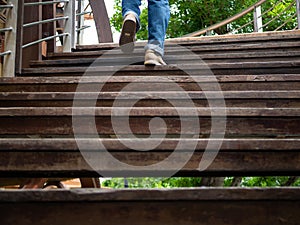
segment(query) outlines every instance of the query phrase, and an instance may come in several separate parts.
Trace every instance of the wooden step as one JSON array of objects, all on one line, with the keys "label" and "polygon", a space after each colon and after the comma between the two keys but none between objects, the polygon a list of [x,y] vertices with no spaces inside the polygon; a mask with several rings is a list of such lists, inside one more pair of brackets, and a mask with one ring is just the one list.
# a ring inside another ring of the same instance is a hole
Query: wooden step
[{"label": "wooden step", "polygon": [[128,76],[132,76],[136,75],[143,76],[156,75],[154,76],[186,75],[186,72],[192,75],[208,75],[212,74],[219,75],[243,75],[274,74],[288,74],[286,73],[296,74],[300,74],[300,59],[295,61],[285,61],[259,62],[225,63],[212,63],[200,65],[191,64],[158,66],[154,67],[148,67],[141,65],[132,65],[123,67],[115,66],[101,66],[79,67],[66,67],[26,68],[22,70],[22,76],[83,76],[81,75],[90,76],[117,75]]},{"label": "wooden step", "polygon": [[[92,100],[95,94],[82,92],[78,93],[68,92],[0,92],[0,107],[72,107],[76,95],[76,101],[80,106],[93,107],[91,106],[104,107],[112,107],[117,98],[120,105],[129,106],[133,101],[135,102],[134,107],[171,107],[173,104],[177,106],[187,106],[186,99],[188,95],[196,107],[209,107],[209,103],[204,92],[199,92],[187,91],[184,96],[175,92],[126,92],[128,93],[111,92],[99,93],[96,100]],[[300,108],[300,91],[290,90],[292,91],[266,91],[260,90],[258,91],[223,91],[223,96],[227,107],[253,107],[264,108],[268,107],[273,108]],[[216,104],[221,99],[209,97],[210,103]],[[218,93],[210,92],[211,96],[218,96]],[[167,100],[171,100],[172,104],[167,101]]]},{"label": "wooden step", "polygon": [[[277,57],[289,57],[298,56],[298,50],[297,46],[292,49],[289,48],[287,49],[283,47],[281,48],[276,48],[275,50],[271,48],[261,49],[248,49],[247,51],[235,50],[230,51],[230,50],[226,51],[226,52],[221,49],[206,51],[202,49],[202,52],[201,50],[194,52],[197,56],[204,60],[214,59],[214,56],[216,56],[216,59],[230,59],[235,58],[233,59],[243,58],[241,59],[247,58],[251,59],[260,58],[267,58],[272,56]],[[132,57],[136,61],[143,60],[144,54],[145,54],[143,50],[136,51],[132,54],[118,54],[118,51],[102,52],[104,51],[83,51],[67,53],[57,53],[47,56],[47,60],[54,60],[79,59],[83,59],[96,58],[101,57],[103,60],[113,58],[119,58],[123,59]],[[181,52],[181,55],[175,53],[166,53],[164,57],[166,59],[176,59],[176,57],[180,59],[180,56],[183,55],[191,58],[191,53],[185,52]]]},{"label": "wooden step", "polygon": [[[164,59],[167,64],[184,64],[199,63],[199,58],[206,63],[224,63],[247,62],[256,62],[285,61],[295,61],[300,59],[300,51],[282,51],[278,52],[274,51],[266,52],[264,51],[261,55],[260,52],[251,53],[230,53],[208,54],[201,54],[198,58],[193,55],[178,55],[170,56],[166,55]],[[84,66],[88,66],[92,64],[98,59],[97,65],[104,66],[124,65],[133,64],[130,62],[135,62],[135,64],[143,64],[144,60],[144,55],[136,56],[104,56],[102,57],[97,59],[97,58],[90,56],[82,58],[82,56],[76,58],[66,59],[45,60],[39,61],[32,61],[30,65],[32,67],[49,67],[53,66],[62,67],[78,66],[79,67]]]},{"label": "wooden step", "polygon": [[[73,124],[72,119],[76,113],[81,115],[79,127],[81,134],[93,134],[95,131],[91,127],[91,118],[94,122],[99,134],[106,135],[115,135],[115,130],[112,125],[112,120],[119,125],[118,129],[123,126],[127,127],[125,119],[129,113],[130,120],[129,124],[131,129],[134,134],[143,135],[150,135],[149,124],[152,119],[156,117],[160,117],[165,121],[167,128],[167,134],[172,135],[179,135],[183,132],[196,137],[201,136],[209,136],[211,132],[211,115],[216,116],[216,120],[221,115],[220,122],[225,121],[222,117],[226,117],[226,137],[245,136],[245,137],[258,136],[266,137],[289,136],[300,136],[299,123],[300,108],[253,108],[249,107],[243,108],[238,107],[218,108],[212,108],[200,107],[196,108],[150,107],[119,108],[99,107],[95,108],[91,107],[74,108],[70,107],[34,107],[30,108],[26,107],[19,107],[15,108],[0,108],[0,120],[3,127],[0,129],[0,135],[37,135],[48,136],[63,135],[68,136],[73,135]],[[151,132],[155,134],[163,134],[166,128],[158,127]],[[182,122],[187,126],[184,131],[181,130]],[[126,135],[128,131],[118,131],[122,134]],[[197,127],[201,127],[200,133],[196,132]],[[214,132],[221,133],[225,131],[224,130]],[[194,122],[197,118],[197,123]]]},{"label": "wooden step", "polygon": [[[185,47],[199,45],[209,45],[214,46],[222,44],[230,45],[231,44],[238,44],[238,45],[258,43],[278,43],[286,41],[299,41],[300,34],[298,30],[293,31],[279,32],[269,32],[248,34],[228,35],[211,36],[191,38],[178,38],[174,39],[166,40],[166,47],[171,46],[177,45],[177,44],[185,46]],[[119,46],[117,43],[101,43],[103,44],[91,45],[77,46],[75,51],[104,50],[110,50]],[[136,42],[137,49],[143,47],[146,45],[146,41]]]},{"label": "wooden step", "polygon": [[[150,74],[152,75],[146,77],[142,76],[100,76],[90,76],[82,78],[78,77],[36,77],[0,78],[0,90],[4,96],[10,92],[75,92],[76,90],[80,92],[125,92],[121,90],[130,84],[132,88],[131,92],[144,91],[145,92],[168,92],[177,91],[179,87],[188,92],[196,91],[201,92],[201,89],[207,91],[216,91],[219,85],[222,91],[270,91],[299,90],[300,88],[299,84],[300,78],[300,74],[288,74],[236,75],[232,76],[224,75],[218,75],[214,76],[210,75],[193,76],[182,75],[162,76]],[[76,88],[80,82],[80,90]],[[127,88],[126,92],[130,92]]]},{"label": "wooden step", "polygon": [[[101,139],[101,143],[107,147],[107,151],[103,151],[99,146],[99,139],[76,139],[77,143],[81,143],[84,148],[79,152],[75,139],[32,139],[28,138],[22,139],[9,138],[3,139],[0,139],[0,157],[1,161],[0,170],[0,177],[40,177],[81,177],[86,176],[90,177],[103,175],[111,177],[160,176],[171,173],[181,176],[240,176],[295,175],[299,174],[300,168],[300,164],[299,139],[226,139],[222,140],[216,139],[192,139],[188,140],[180,139],[164,139],[160,145],[151,151],[137,151],[124,145],[134,143],[135,148],[145,149],[145,146],[157,143],[158,139],[139,139],[139,141],[128,139],[121,139],[117,140],[107,139]],[[213,144],[222,143],[220,150],[210,166],[204,170],[199,170],[199,165],[208,141]],[[118,162],[129,164],[137,167],[133,170],[127,170],[116,165],[111,168],[111,155]],[[170,163],[150,171],[147,166],[161,162],[171,155],[177,159],[168,162]],[[173,152],[178,144],[180,140],[181,145],[174,156]],[[93,162],[92,166],[86,162]]]},{"label": "wooden step", "polygon": [[259,223],[276,225],[287,224],[297,224],[300,218],[298,211],[300,206],[299,189],[295,188],[264,188],[244,189],[240,188],[236,189],[195,188],[193,189],[151,190],[147,189],[143,190],[90,190],[86,189],[80,190],[76,190],[30,191],[23,191],[17,190],[0,192],[0,209],[3,214],[2,220],[3,224],[28,225],[51,225],[55,222],[56,224],[89,225],[93,225],[99,223],[106,225],[117,224],[121,223],[124,225],[141,224],[148,225],[152,224],[163,225],[198,225],[200,220],[203,225],[219,224],[217,225],[239,224],[250,225]]}]

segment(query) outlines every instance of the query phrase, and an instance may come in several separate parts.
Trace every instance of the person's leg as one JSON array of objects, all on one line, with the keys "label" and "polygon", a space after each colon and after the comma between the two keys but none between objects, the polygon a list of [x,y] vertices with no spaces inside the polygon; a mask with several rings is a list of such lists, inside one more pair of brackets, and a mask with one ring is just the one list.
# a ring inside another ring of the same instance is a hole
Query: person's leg
[{"label": "person's leg", "polygon": [[136,17],[137,25],[137,30],[139,29],[140,25],[139,26],[140,22],[139,20],[140,12],[141,0],[122,0],[122,13],[123,19],[129,14],[131,13],[132,14]]},{"label": "person's leg", "polygon": [[120,47],[123,52],[130,53],[132,52],[134,48],[135,34],[138,29],[139,29],[140,25],[139,18],[140,14],[140,10],[141,0],[122,0],[122,10],[123,22],[121,34],[119,42]]},{"label": "person's leg", "polygon": [[148,0],[148,43],[146,47],[144,48],[147,50],[149,49],[162,56],[164,55],[164,43],[166,32],[168,25],[170,17],[170,12],[169,1],[167,0]]}]

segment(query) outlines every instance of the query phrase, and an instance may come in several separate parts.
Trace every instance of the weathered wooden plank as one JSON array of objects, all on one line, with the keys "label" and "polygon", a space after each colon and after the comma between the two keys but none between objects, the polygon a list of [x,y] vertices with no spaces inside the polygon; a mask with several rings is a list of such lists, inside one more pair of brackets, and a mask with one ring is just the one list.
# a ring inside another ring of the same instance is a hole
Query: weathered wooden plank
[{"label": "weathered wooden plank", "polygon": [[[183,95],[190,92],[203,93],[202,89],[207,93],[218,93],[214,91],[220,89],[218,90],[225,92],[230,91],[234,91],[244,96],[243,92],[248,91],[258,92],[271,91],[277,92],[293,90],[296,91],[300,90],[300,81],[290,81],[280,82],[276,81],[262,82],[253,81],[245,82],[226,82],[218,83],[216,80],[211,82],[195,83],[186,82],[170,83],[140,82],[142,83],[135,82],[129,83],[124,82],[106,83],[80,83],[80,89],[77,90],[78,84],[71,83],[61,84],[44,84],[46,83],[29,85],[20,84],[12,85],[0,85],[0,90],[5,93],[12,92],[77,92],[75,91],[84,92],[90,92],[95,94],[97,92],[101,93],[114,92],[120,93],[125,92],[144,92],[139,95],[135,94],[137,96],[144,96],[148,92],[154,95],[162,96],[170,92],[174,92],[179,90],[185,90],[177,95]],[[219,96],[222,94],[219,91]],[[286,93],[287,97],[288,93]]]},{"label": "weathered wooden plank", "polygon": [[194,82],[184,81],[175,83],[175,82],[146,82],[128,82],[124,81],[118,82],[91,82],[85,83],[84,81],[80,83],[80,87],[77,91],[78,83],[39,83],[33,83],[32,85],[26,84],[10,84],[0,83],[0,90],[2,93],[15,92],[77,92],[75,91],[84,92],[92,92],[96,93],[116,92],[120,93],[125,92],[144,92],[140,96],[144,95],[148,92],[158,95],[163,95],[168,92],[174,92],[179,90],[184,90],[183,93],[178,93],[182,95],[186,92],[200,92],[204,90],[208,93],[214,92],[219,89],[225,92],[230,91],[240,92],[242,96],[242,92],[247,91],[269,91],[273,90],[274,92],[279,91],[300,90],[300,81],[266,81],[268,82],[251,81],[219,82],[211,78],[211,81],[201,82]]},{"label": "weathered wooden plank", "polygon": [[0,117],[14,116],[15,117],[24,117],[28,116],[31,117],[42,116],[46,117],[57,116],[78,116],[83,117],[87,116],[106,117],[124,117],[128,116],[133,117],[153,117],[157,116],[166,117],[175,117],[179,116],[186,117],[192,117],[196,116],[201,117],[219,116],[238,117],[299,117],[300,113],[300,109],[296,108],[239,108],[213,107],[208,108],[204,107],[203,108],[187,107],[150,107],[146,108],[140,107],[114,107],[110,108],[106,107],[59,107],[55,108],[51,107],[47,108],[41,107],[22,107],[0,108]]},{"label": "weathered wooden plank", "polygon": [[[268,137],[281,136],[279,137],[299,136],[299,118],[289,117],[280,118],[276,117],[256,117],[252,118],[242,117],[226,117],[226,128],[225,137],[255,137],[259,136]],[[1,126],[0,133],[2,135],[40,135],[45,136],[50,135],[73,135],[73,128],[72,117],[54,116],[49,117],[45,116],[26,116],[22,117],[10,116],[0,117]],[[171,135],[180,135],[182,132],[181,127],[182,123],[186,125],[185,134],[197,137],[207,136],[211,134],[211,117],[199,118],[199,124],[195,124],[195,118],[190,119],[186,118],[166,117],[161,119],[163,119],[167,127],[167,133]],[[150,135],[149,124],[153,117],[130,117],[130,128],[134,134],[145,135]],[[99,134],[106,135],[114,135],[116,131],[112,128],[112,119],[110,116],[106,117],[95,117],[95,125]],[[78,131],[80,128],[81,134],[94,134],[90,118],[84,118],[80,118],[81,124],[77,125]],[[127,127],[126,120],[122,117],[117,118],[115,116],[113,121],[121,126]],[[165,132],[165,130],[155,129],[151,134],[160,134]],[[127,134],[128,132],[122,131],[118,129],[118,134]],[[195,130],[199,129],[200,125],[200,131],[195,134]],[[223,122],[224,120],[219,121]]]},{"label": "weathered wooden plank", "polygon": [[[241,62],[254,62],[261,61],[265,62],[272,61],[287,61],[298,60],[300,57],[299,51],[295,51],[282,54],[284,53],[271,52],[267,55],[265,51],[263,55],[258,53],[254,54],[240,54],[242,53],[234,54],[211,54],[201,55],[201,60],[207,63],[211,63],[216,62],[220,63]],[[90,58],[60,59],[51,60],[35,61],[30,62],[31,67],[41,67],[58,66],[62,67],[67,66],[83,66],[90,65],[95,62],[96,58]],[[101,65],[105,66],[110,65],[126,65],[132,62],[136,62],[143,63],[144,59],[144,55],[138,56],[128,56],[130,57],[116,56],[112,55],[111,57],[107,56],[103,56],[103,58],[99,59],[97,65]],[[188,55],[177,55],[171,56],[165,55],[164,59],[167,64],[186,63],[199,63],[199,58],[192,55],[186,54]]]},{"label": "weathered wooden plank", "polygon": [[299,152],[300,138],[287,138],[283,139],[269,138],[250,138],[214,139],[209,139],[205,138],[201,139],[193,139],[165,138],[162,140],[153,138],[124,139],[106,138],[97,139],[91,138],[42,138],[0,138],[0,151],[2,152],[6,151],[11,152],[44,152],[48,151],[55,152],[75,152],[79,150],[77,142],[79,142],[86,146],[86,150],[93,152],[94,151],[102,151],[98,146],[99,140],[105,146],[108,151],[113,152],[113,151],[122,152],[133,151],[128,146],[135,144],[136,147],[140,146],[141,150],[145,146],[154,146],[153,144],[160,140],[161,143],[151,151],[162,152],[174,151],[180,141],[183,147],[178,149],[188,152],[193,151],[203,151],[206,149],[208,142],[216,144],[221,142],[220,151],[230,151],[238,153],[244,151],[260,151],[264,152],[273,151],[284,151],[288,154],[291,152]]},{"label": "weathered wooden plank", "polygon": [[[299,41],[299,36],[300,38],[299,32],[295,30],[296,31],[287,31],[287,33],[275,32],[271,33],[265,32],[259,34],[259,33],[232,35],[207,36],[203,37],[189,38],[182,38],[166,39],[166,48],[170,45],[179,44],[184,46],[189,45],[213,45],[226,44],[228,45],[237,43],[240,45],[251,42],[253,43],[258,42],[267,43],[269,42],[278,43],[286,41]],[[76,47],[76,51],[86,51],[91,50],[108,49],[118,47],[118,43],[102,43],[95,45],[79,45]],[[136,43],[137,47],[143,46],[147,43],[144,41],[140,41]]]},{"label": "weathered wooden plank", "polygon": [[[27,98],[21,95],[12,96],[8,94],[7,96],[0,95],[1,100],[0,103],[0,107],[72,107],[74,102],[72,97],[68,95],[58,95],[54,94],[48,98],[44,96],[29,95]],[[266,98],[248,98],[245,95],[238,99],[225,98],[226,107],[237,107],[274,108],[300,108],[300,103],[299,99],[293,99],[293,95],[291,94],[285,98],[274,98],[273,94],[269,100],[265,94],[264,97]],[[94,100],[90,100],[86,99],[76,100],[77,104],[83,107],[89,107],[93,106],[100,107],[113,107],[116,100],[108,96],[103,98],[99,98],[96,102]],[[172,105],[168,101],[161,99],[147,98],[138,101],[135,105],[135,107],[171,107]],[[209,102],[205,99],[195,98],[192,100],[195,107],[209,107]],[[172,104],[179,106],[184,106],[189,105],[185,99],[178,99],[172,98]],[[124,98],[117,101],[124,106],[132,105],[132,101],[135,99],[129,99]],[[210,104],[218,104],[218,100],[214,100],[210,99]]]},{"label": "weathered wooden plank", "polygon": [[154,67],[146,67],[143,65],[137,65],[125,66],[124,68],[118,69],[114,66],[76,67],[67,67],[27,68],[23,69],[23,75],[29,76],[40,75],[44,74],[49,76],[54,75],[58,75],[62,76],[67,74],[71,76],[80,75],[92,76],[95,75],[99,76],[111,73],[118,75],[134,75],[138,72],[140,76],[160,73],[160,75],[185,75],[185,72],[195,75],[208,75],[212,73],[216,75],[225,74],[261,74],[272,73],[276,74],[285,73],[291,73],[293,74],[300,73],[300,60],[295,61],[283,61],[285,62],[277,61],[267,62],[223,63],[212,63],[200,65],[191,64],[158,66]]},{"label": "weathered wooden plank", "polygon": [[[100,92],[97,96],[97,100],[95,100],[95,93],[83,92],[76,93],[76,103],[81,106],[92,107],[90,106],[103,107],[112,107],[117,97],[119,103],[123,106],[130,106],[136,100],[135,107],[170,107],[172,106],[170,102],[178,107],[190,106],[190,103],[186,101],[187,96],[192,100],[195,107],[209,107],[209,105],[219,105],[220,98],[219,93],[210,92],[209,103],[204,92],[195,92],[187,91],[184,95],[177,92],[150,92]],[[222,93],[225,101],[226,107],[249,107],[272,108],[291,108],[300,107],[300,91],[279,91],[225,91]],[[0,92],[0,107],[72,107],[75,95],[75,93],[69,92]],[[62,86],[55,86],[50,89],[62,89],[67,90]],[[30,85],[29,88],[32,89],[34,85]],[[38,85],[34,87],[40,89]],[[49,84],[47,88],[48,90],[50,85]],[[21,89],[24,91],[25,87]]]},{"label": "weathered wooden plank", "polygon": [[[187,158],[187,152],[182,152],[178,151],[176,155],[173,155],[173,159],[168,161],[167,165],[158,167],[153,170],[146,166],[154,165],[163,161],[172,153],[168,151],[160,152],[154,151],[144,152],[131,151],[123,152],[113,152],[107,153],[91,151],[92,152],[84,152],[84,158],[81,152],[59,151],[44,151],[26,152],[0,151],[0,157],[1,161],[0,170],[0,177],[62,177],[93,177],[97,176],[118,177],[141,177],[156,176],[163,177],[166,173],[178,176],[268,176],[299,175],[300,169],[300,153],[296,151],[237,151],[222,151],[218,153],[216,157],[206,170],[199,170],[199,165],[203,156],[203,152],[197,151]],[[135,166],[135,170],[122,168],[121,162],[131,166]],[[86,160],[93,161],[93,167],[88,164]],[[115,161],[111,161],[112,156]],[[110,163],[114,163],[113,168]]]},{"label": "weathered wooden plank", "polygon": [[[292,49],[288,51],[284,48],[280,48],[275,50],[271,49],[254,50],[242,51],[232,51],[222,52],[218,50],[212,51],[194,52],[202,59],[213,59],[214,57],[219,58],[260,58],[274,56],[280,57],[289,56],[295,56],[295,57],[299,55],[299,51]],[[57,53],[49,54],[47,57],[48,60],[67,59],[75,59],[80,58],[82,59],[100,57],[100,55],[103,59],[113,57],[124,58],[133,57],[138,59],[144,56],[144,51],[136,51],[134,55],[122,54],[124,55],[118,55],[116,51],[98,50],[94,51],[90,51],[83,51],[68,53]],[[176,55],[169,54],[167,53],[164,58],[172,57],[176,57]],[[186,55],[187,57],[190,55]]]},{"label": "weathered wooden plank", "polygon": [[100,221],[104,225],[116,224],[121,223],[125,225],[140,224],[150,225],[154,223],[160,225],[198,225],[200,220],[202,225],[210,225],[212,222],[217,225],[227,225],[236,224],[251,225],[257,223],[258,219],[262,224],[269,224],[280,225],[284,223],[295,225],[299,222],[299,189],[295,188],[267,188],[239,189],[193,188],[194,189],[148,190],[95,190],[88,189],[79,190],[31,191],[1,191],[0,196],[1,201],[0,206],[3,215],[2,220],[4,224],[41,225],[48,225],[53,224],[53,218],[56,218],[57,224],[92,225]]},{"label": "weathered wooden plank", "polygon": [[124,201],[174,201],[176,202],[185,200],[190,201],[195,201],[199,203],[203,201],[211,201],[215,202],[222,201],[236,201],[251,200],[255,201],[274,200],[280,200],[287,201],[291,200],[296,202],[300,199],[299,192],[299,188],[295,187],[276,187],[260,188],[256,187],[252,188],[218,188],[192,187],[194,188],[154,189],[84,189],[62,190],[45,191],[41,190],[4,190],[0,192],[1,203],[23,203],[34,202],[39,203],[56,202],[60,203],[65,202],[84,202],[88,203],[97,202],[107,202],[114,201],[118,203]]},{"label": "weathered wooden plank", "polygon": [[222,75],[218,75],[214,76],[210,75],[192,76],[184,75],[164,76],[164,77],[152,75],[146,77],[142,76],[128,76],[130,77],[122,76],[102,76],[104,77],[87,76],[84,78],[70,76],[70,77],[65,76],[61,77],[17,77],[13,78],[3,77],[0,78],[0,87],[9,85],[18,84],[29,84],[33,85],[52,84],[59,84],[64,85],[72,83],[77,84],[79,83],[84,84],[103,83],[104,80],[107,83],[151,83],[155,83],[159,82],[164,83],[172,82],[181,83],[191,83],[195,82],[208,83],[216,80],[221,83],[224,82],[259,82],[282,81],[300,81],[300,74],[290,74],[286,73],[280,74],[274,74],[266,73],[268,74],[236,75],[232,76]]},{"label": "weathered wooden plank", "polygon": [[[248,68],[269,68],[276,67],[274,68],[285,67],[299,67],[300,63],[300,59],[295,61],[287,61],[283,62],[279,61],[265,62],[253,62],[231,63],[214,63],[198,65],[191,64],[191,65],[187,64],[181,65],[169,65],[153,67],[149,67],[141,65],[131,65],[121,68],[121,70],[126,71],[134,70],[135,72],[140,71],[161,71],[168,70],[175,71],[180,69],[189,71],[196,70],[204,70],[208,68],[214,69],[217,68],[241,68],[239,67]],[[80,72],[81,71],[86,71],[87,68],[68,67],[64,68],[58,68],[30,68],[24,69],[24,72],[38,72],[48,71],[49,73],[53,70],[66,71],[76,69]],[[118,67],[114,66],[103,66],[99,67],[95,66],[96,67],[89,67],[89,71],[93,72],[94,71],[98,71],[100,70],[104,72],[115,72]]]},{"label": "weathered wooden plank", "polygon": [[[163,97],[169,100],[185,100],[188,98],[195,100],[206,100],[208,99],[205,94],[205,92],[188,91],[183,94],[173,91],[160,92],[156,91],[148,92],[135,92],[100,92],[97,96],[99,100],[115,100],[116,98],[119,100],[135,100],[139,99],[146,100],[157,100]],[[77,93],[69,92],[0,92],[0,101],[19,101],[48,100],[74,100],[75,96],[77,100],[91,100],[95,98],[95,93],[91,92],[75,92]],[[245,99],[249,100],[254,99],[259,100],[264,99],[268,100],[272,99],[276,99],[278,101],[290,99],[291,100],[295,99],[295,100],[299,101],[300,95],[300,91],[265,91],[224,91],[222,94],[225,100],[236,99],[240,100]],[[210,95],[209,100],[216,100],[220,99],[219,92],[213,92],[209,92]]]},{"label": "weathered wooden plank", "polygon": [[[299,40],[293,40],[283,39],[282,41],[272,42],[274,41],[258,42],[245,42],[223,43],[218,44],[216,43],[206,43],[191,45],[186,45],[183,47],[179,47],[173,44],[165,46],[166,55],[171,54],[178,54],[187,53],[188,51],[197,52],[205,52],[210,51],[223,52],[246,51],[253,50],[257,51],[265,49],[287,49],[294,50],[299,48]],[[103,48],[103,46],[93,45],[89,45],[84,47],[83,51],[95,51],[112,50],[120,53],[120,50],[113,49],[119,46],[112,46],[107,48]],[[144,52],[143,48],[146,44],[146,41],[136,45],[136,48],[134,54]],[[79,47],[75,50],[78,52],[81,51]]]}]

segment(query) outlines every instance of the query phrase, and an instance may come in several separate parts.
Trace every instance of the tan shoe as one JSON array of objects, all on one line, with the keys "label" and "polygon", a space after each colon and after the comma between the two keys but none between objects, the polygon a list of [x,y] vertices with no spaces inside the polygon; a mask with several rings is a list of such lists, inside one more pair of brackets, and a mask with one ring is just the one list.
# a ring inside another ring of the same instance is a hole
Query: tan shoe
[{"label": "tan shoe", "polygon": [[166,65],[166,64],[163,60],[161,56],[159,54],[155,53],[155,51],[149,49],[147,50],[146,51],[145,56],[145,60],[144,65],[154,66],[155,65]]},{"label": "tan shoe", "polygon": [[128,14],[124,19],[122,27],[122,29],[119,42],[121,49],[124,53],[132,53],[134,49],[134,45],[136,30],[136,19],[134,15],[132,14]]}]

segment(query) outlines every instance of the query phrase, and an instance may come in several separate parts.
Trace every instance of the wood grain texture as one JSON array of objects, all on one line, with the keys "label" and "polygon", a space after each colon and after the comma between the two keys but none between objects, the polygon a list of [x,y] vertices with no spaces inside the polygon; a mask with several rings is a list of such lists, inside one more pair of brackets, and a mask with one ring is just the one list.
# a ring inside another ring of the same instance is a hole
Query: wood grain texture
[{"label": "wood grain texture", "polygon": [[[249,225],[258,223],[280,225],[284,223],[292,225],[296,225],[300,218],[297,210],[299,209],[299,194],[297,189],[217,189],[197,188],[199,189],[167,190],[121,190],[117,191],[113,190],[82,190],[41,192],[39,191],[18,191],[2,192],[0,195],[1,200],[0,204],[0,208],[3,213],[2,221],[6,224],[38,225],[48,225],[52,224],[53,218],[56,218],[56,224],[70,224],[79,225],[83,224],[90,225],[101,222],[101,224],[106,225],[121,223],[125,225],[140,224],[150,225],[154,223],[160,225],[172,225],[175,223],[181,225],[195,225],[200,223],[206,225],[212,224],[221,225],[242,224]],[[18,217],[14,216],[18,213]]]}]

